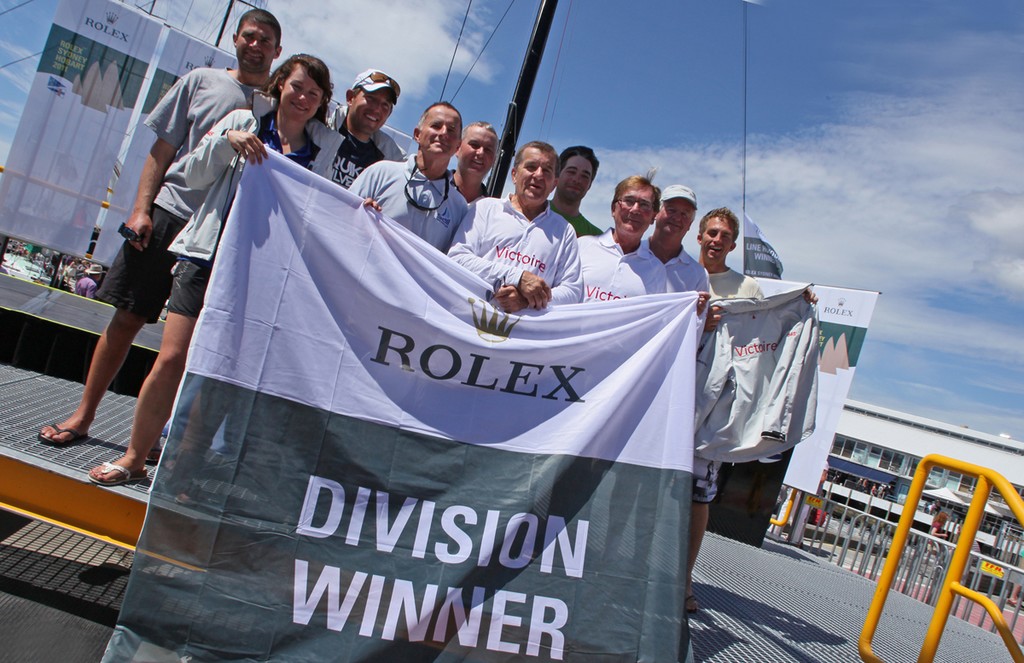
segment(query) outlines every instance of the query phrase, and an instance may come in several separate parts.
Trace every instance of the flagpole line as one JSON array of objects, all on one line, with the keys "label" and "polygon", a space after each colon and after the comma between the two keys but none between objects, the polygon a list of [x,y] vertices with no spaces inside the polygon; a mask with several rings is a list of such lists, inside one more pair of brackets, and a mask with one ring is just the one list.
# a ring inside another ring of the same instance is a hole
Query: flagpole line
[{"label": "flagpole line", "polygon": [[741,178],[742,188],[741,209],[746,214],[746,182],[747,160],[747,98],[748,76],[748,42],[747,3],[743,1],[743,33],[744,37],[743,44],[743,91],[742,96],[743,102],[743,136],[742,159],[742,171]]},{"label": "flagpole line", "polygon": [[[744,218],[746,218],[746,185],[747,163],[747,80],[748,58],[748,38],[747,15],[748,2],[742,2],[743,10],[743,90],[742,95],[743,115],[741,181],[741,208]],[[744,250],[742,273],[746,273],[746,255]],[[743,236],[745,242],[745,232]]]}]

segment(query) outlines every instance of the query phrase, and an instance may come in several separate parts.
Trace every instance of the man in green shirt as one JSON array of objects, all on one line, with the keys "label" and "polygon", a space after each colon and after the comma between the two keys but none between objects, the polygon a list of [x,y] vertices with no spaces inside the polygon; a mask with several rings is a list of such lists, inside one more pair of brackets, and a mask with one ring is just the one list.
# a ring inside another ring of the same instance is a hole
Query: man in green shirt
[{"label": "man in green shirt", "polygon": [[583,146],[575,146],[565,149],[560,156],[560,172],[553,198],[550,203],[551,209],[566,219],[576,232],[577,237],[588,235],[600,235],[603,231],[589,222],[580,212],[580,204],[589,190],[598,170],[599,162],[591,148]]}]

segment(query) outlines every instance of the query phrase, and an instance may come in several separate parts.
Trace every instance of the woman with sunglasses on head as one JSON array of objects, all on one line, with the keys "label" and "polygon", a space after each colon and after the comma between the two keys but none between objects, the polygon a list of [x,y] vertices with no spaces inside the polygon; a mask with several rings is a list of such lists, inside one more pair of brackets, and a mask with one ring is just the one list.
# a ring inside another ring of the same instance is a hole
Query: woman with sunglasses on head
[{"label": "woman with sunglasses on head", "polygon": [[182,162],[188,187],[208,190],[204,201],[169,249],[180,257],[174,269],[174,278],[159,355],[144,383],[137,402],[128,450],[123,457],[92,469],[89,474],[90,480],[100,485],[114,485],[146,479],[145,461],[168,419],[183,371],[189,344],[202,305],[217,245],[246,162],[260,163],[271,149],[319,175],[327,176],[342,138],[323,124],[332,89],[329,70],[320,59],[307,55],[294,55],[280,65],[254,99],[252,110],[236,110],[221,119]]}]

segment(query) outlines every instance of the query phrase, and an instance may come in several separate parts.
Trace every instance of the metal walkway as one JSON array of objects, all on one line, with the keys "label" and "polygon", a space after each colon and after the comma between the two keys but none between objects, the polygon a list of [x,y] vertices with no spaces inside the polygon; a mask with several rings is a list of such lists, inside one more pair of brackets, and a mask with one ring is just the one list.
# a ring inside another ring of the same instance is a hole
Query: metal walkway
[{"label": "metal walkway", "polygon": [[[759,662],[846,663],[860,660],[856,644],[876,584],[805,551],[767,540],[760,550],[710,533],[705,539],[695,575],[696,592],[703,608],[690,618],[691,636],[696,661],[723,663]],[[44,524],[7,517],[0,518],[0,635],[6,660],[97,660],[121,603],[131,552]],[[77,402],[81,385],[0,365],[0,458],[29,462],[71,480],[86,482],[85,473],[93,464],[116,457],[127,438],[134,398],[110,394],[105,398],[89,440],[61,449],[41,445],[35,438],[40,426],[62,418]],[[889,663],[916,660],[932,609],[904,595],[892,594],[873,644],[875,652]],[[958,619],[950,619],[936,661],[982,663],[1008,660],[1009,656],[999,637]],[[92,491],[114,490],[119,496],[142,502],[146,499],[146,485],[108,489],[89,486]]]}]

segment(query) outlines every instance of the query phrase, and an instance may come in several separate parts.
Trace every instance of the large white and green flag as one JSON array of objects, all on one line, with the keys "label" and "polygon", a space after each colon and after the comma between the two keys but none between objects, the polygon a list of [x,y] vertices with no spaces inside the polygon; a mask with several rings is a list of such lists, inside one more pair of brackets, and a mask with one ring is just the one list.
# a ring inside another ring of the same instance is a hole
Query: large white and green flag
[{"label": "large white and green flag", "polygon": [[364,208],[355,196],[275,155],[261,165],[247,167],[233,207],[193,347],[119,621],[104,660],[434,661],[439,660],[678,661],[690,644],[683,609],[692,458],[695,347],[698,335],[695,295],[661,295],[506,315],[488,304],[490,287],[397,225]]}]

